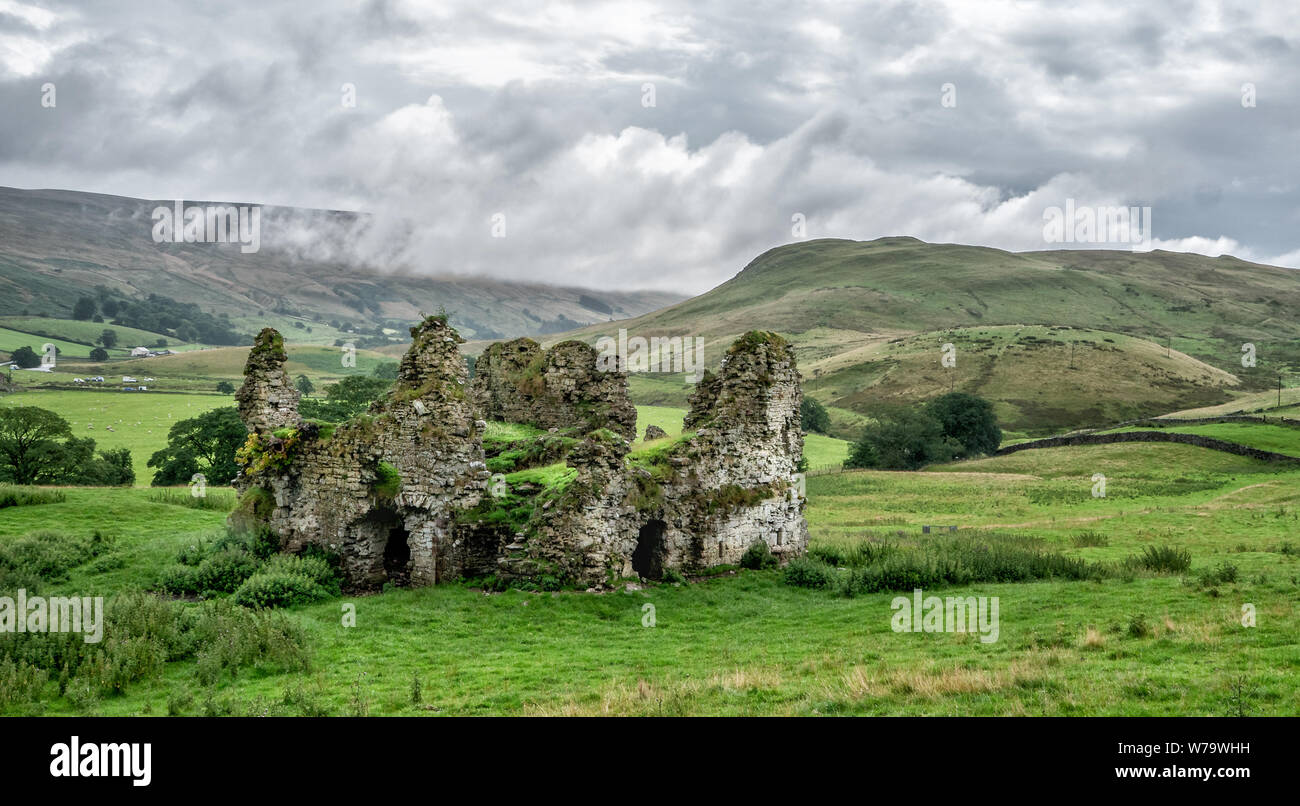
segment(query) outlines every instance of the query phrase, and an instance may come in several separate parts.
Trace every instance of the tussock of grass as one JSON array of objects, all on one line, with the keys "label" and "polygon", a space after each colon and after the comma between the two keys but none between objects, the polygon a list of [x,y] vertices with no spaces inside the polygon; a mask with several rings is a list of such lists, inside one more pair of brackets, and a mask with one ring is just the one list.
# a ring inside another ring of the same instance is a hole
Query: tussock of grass
[{"label": "tussock of grass", "polygon": [[63,503],[66,499],[66,494],[59,490],[48,489],[36,487],[11,485],[0,485],[0,509],[17,506],[24,506],[54,503]]},{"label": "tussock of grass", "polygon": [[228,512],[234,508],[237,500],[233,491],[229,490],[216,490],[208,488],[202,496],[195,496],[190,490],[162,489],[151,491],[148,500],[154,503],[187,507],[195,509]]}]

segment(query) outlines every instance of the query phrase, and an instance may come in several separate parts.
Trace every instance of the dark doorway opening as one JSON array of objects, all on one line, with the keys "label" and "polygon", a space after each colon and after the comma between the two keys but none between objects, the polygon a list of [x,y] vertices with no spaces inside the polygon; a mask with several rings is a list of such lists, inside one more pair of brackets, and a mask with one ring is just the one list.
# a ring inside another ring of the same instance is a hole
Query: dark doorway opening
[{"label": "dark doorway opening", "polygon": [[664,536],[666,525],[663,520],[651,520],[640,528],[637,543],[632,556],[632,564],[634,572],[646,579],[656,580],[662,578],[665,551]]},{"label": "dark doorway opening", "polygon": [[390,583],[396,586],[406,586],[410,579],[410,566],[411,554],[409,544],[409,534],[405,528],[400,525],[390,529],[384,551],[383,560],[384,570]]}]

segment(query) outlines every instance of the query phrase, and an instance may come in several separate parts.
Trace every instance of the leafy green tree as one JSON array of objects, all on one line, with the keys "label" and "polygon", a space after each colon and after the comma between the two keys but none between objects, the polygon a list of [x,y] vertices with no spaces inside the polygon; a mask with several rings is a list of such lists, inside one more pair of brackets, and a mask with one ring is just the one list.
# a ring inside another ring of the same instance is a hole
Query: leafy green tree
[{"label": "leafy green tree", "polygon": [[167,446],[153,454],[147,462],[148,467],[157,469],[151,482],[154,487],[189,483],[194,474],[202,472],[210,485],[230,484],[240,469],[235,462],[235,453],[246,441],[248,433],[234,406],[214,409],[196,417],[177,422],[169,429]]},{"label": "leafy green tree", "polygon": [[99,344],[106,348],[112,348],[117,345],[118,341],[116,332],[110,329],[104,329],[96,341]]},{"label": "leafy green tree", "polygon": [[100,451],[97,458],[83,473],[84,483],[105,486],[132,486],[136,480],[131,453],[127,447]]},{"label": "leafy green tree", "polygon": [[307,398],[301,401],[299,411],[303,417],[331,422],[342,422],[366,410],[372,402],[382,396],[392,384],[388,380],[360,375],[351,375],[336,383],[325,387],[325,400]]},{"label": "leafy green tree", "polygon": [[901,470],[914,470],[928,464],[948,461],[961,453],[962,445],[944,436],[942,424],[922,409],[901,408],[877,413],[876,422],[866,427],[861,438],[853,447],[845,466],[850,467]]},{"label": "leafy green tree", "polygon": [[29,346],[20,346],[11,353],[11,359],[18,368],[32,368],[41,365],[41,357]]},{"label": "leafy green tree", "polygon": [[232,382],[223,380],[217,383],[216,388],[216,392],[223,394],[232,394],[236,391]]},{"label": "leafy green tree", "polygon": [[80,321],[90,320],[95,315],[98,306],[96,300],[92,297],[81,297],[75,302],[72,313],[73,318]]},{"label": "leafy green tree", "polygon": [[69,436],[64,442],[48,441],[40,446],[36,453],[39,470],[34,483],[98,486],[115,486],[134,484],[134,473],[130,451],[124,448],[96,453],[96,444],[94,438]]},{"label": "leafy green tree", "polygon": [[305,374],[300,374],[295,381],[295,385],[300,394],[304,397],[310,396],[315,390],[315,386]]},{"label": "leafy green tree", "polygon": [[101,362],[109,360],[109,353],[102,347],[95,347],[90,352],[89,356],[92,361]]},{"label": "leafy green tree", "polygon": [[1000,445],[1002,436],[991,401],[965,393],[953,392],[930,401],[925,410],[942,425],[944,436],[963,445],[962,457],[993,454]]},{"label": "leafy green tree", "polygon": [[826,434],[830,428],[830,419],[826,408],[817,400],[809,396],[804,396],[800,411],[802,431]]},{"label": "leafy green tree", "polygon": [[381,362],[375,366],[372,372],[373,377],[380,378],[390,381],[396,381],[398,375],[399,363],[394,361]]},{"label": "leafy green tree", "polygon": [[59,441],[71,438],[71,430],[67,421],[55,412],[31,406],[21,406],[0,409],[0,472],[8,482],[23,485],[41,483],[46,472],[42,464],[49,461],[54,450],[59,447]]}]

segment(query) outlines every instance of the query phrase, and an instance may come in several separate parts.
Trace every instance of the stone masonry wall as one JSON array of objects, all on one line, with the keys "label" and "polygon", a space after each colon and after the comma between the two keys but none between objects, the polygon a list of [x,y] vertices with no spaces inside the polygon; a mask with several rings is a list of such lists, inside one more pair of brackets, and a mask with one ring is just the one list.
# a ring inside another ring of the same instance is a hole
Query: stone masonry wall
[{"label": "stone masonry wall", "polygon": [[[269,405],[263,401],[283,365],[283,349],[262,351],[249,359],[240,408],[250,429],[250,444],[242,453],[245,469],[237,483],[242,493],[274,499],[274,508],[259,521],[280,536],[284,550],[299,551],[311,543],[339,553],[347,582],[354,588],[374,588],[388,581],[425,585],[460,574],[461,549],[450,536],[453,512],[479,502],[489,479],[482,453],[483,421],[478,418],[467,392],[467,370],[457,348],[461,338],[440,318],[431,317],[412,330],[413,344],[399,366],[399,379],[387,397],[373,404],[367,413],[330,431],[298,419],[296,410],[277,409],[275,418],[264,415]],[[292,434],[277,438],[271,424],[292,421]],[[252,506],[242,507],[234,521],[249,519]]]},{"label": "stone masonry wall", "polygon": [[630,439],[635,436],[636,411],[627,393],[626,373],[621,371],[602,371],[596,363],[599,355],[595,348],[578,341],[565,341],[545,351],[532,339],[523,338],[489,346],[476,362],[472,394],[484,416],[509,422],[531,424],[543,428],[577,428],[585,432],[606,427]]},{"label": "stone masonry wall", "polygon": [[592,434],[567,457],[577,474],[555,506],[535,511],[527,541],[502,563],[512,574],[531,575],[544,568],[593,584],[638,574],[655,578],[670,568],[689,571],[722,564],[737,564],[750,545],[761,540],[778,556],[793,556],[806,550],[808,535],[796,475],[802,451],[802,434],[799,427],[800,387],[792,351],[784,341],[770,334],[750,334],[735,343],[717,376],[702,381],[685,422],[694,428],[652,467],[628,466],[624,460],[630,445],[610,432]]}]

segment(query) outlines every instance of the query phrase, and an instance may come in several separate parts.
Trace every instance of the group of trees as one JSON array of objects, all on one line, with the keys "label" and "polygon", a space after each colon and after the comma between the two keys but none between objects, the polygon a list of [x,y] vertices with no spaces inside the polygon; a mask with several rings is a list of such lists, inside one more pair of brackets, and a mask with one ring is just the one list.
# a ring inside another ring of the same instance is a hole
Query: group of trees
[{"label": "group of trees", "polygon": [[41,357],[29,346],[22,346],[17,348],[12,352],[10,357],[15,366],[25,369],[36,367],[41,364]]},{"label": "group of trees", "polygon": [[96,451],[95,439],[88,437],[78,438],[73,435],[69,423],[57,413],[31,406],[0,408],[0,481],[21,485],[52,484],[110,486],[133,484],[135,479],[130,451],[126,448]]},{"label": "group of trees", "polygon": [[299,412],[304,418],[321,420],[329,422],[341,422],[365,411],[372,402],[384,394],[393,383],[388,379],[374,376],[352,375],[326,387],[324,398],[303,397],[299,404]]},{"label": "group of trees", "polygon": [[955,392],[941,396],[920,407],[896,407],[878,411],[875,422],[866,427],[861,438],[852,448],[846,467],[904,470],[914,470],[926,465],[993,453],[999,447],[1002,435],[990,401],[965,393]]},{"label": "group of trees", "polygon": [[202,342],[215,345],[239,346],[249,344],[249,337],[236,331],[227,314],[212,314],[202,311],[197,304],[182,302],[157,294],[151,294],[144,300],[133,300],[121,298],[109,288],[98,285],[95,296],[81,296],[73,305],[72,318],[83,321],[111,319],[112,324],[172,335],[183,342]]}]

